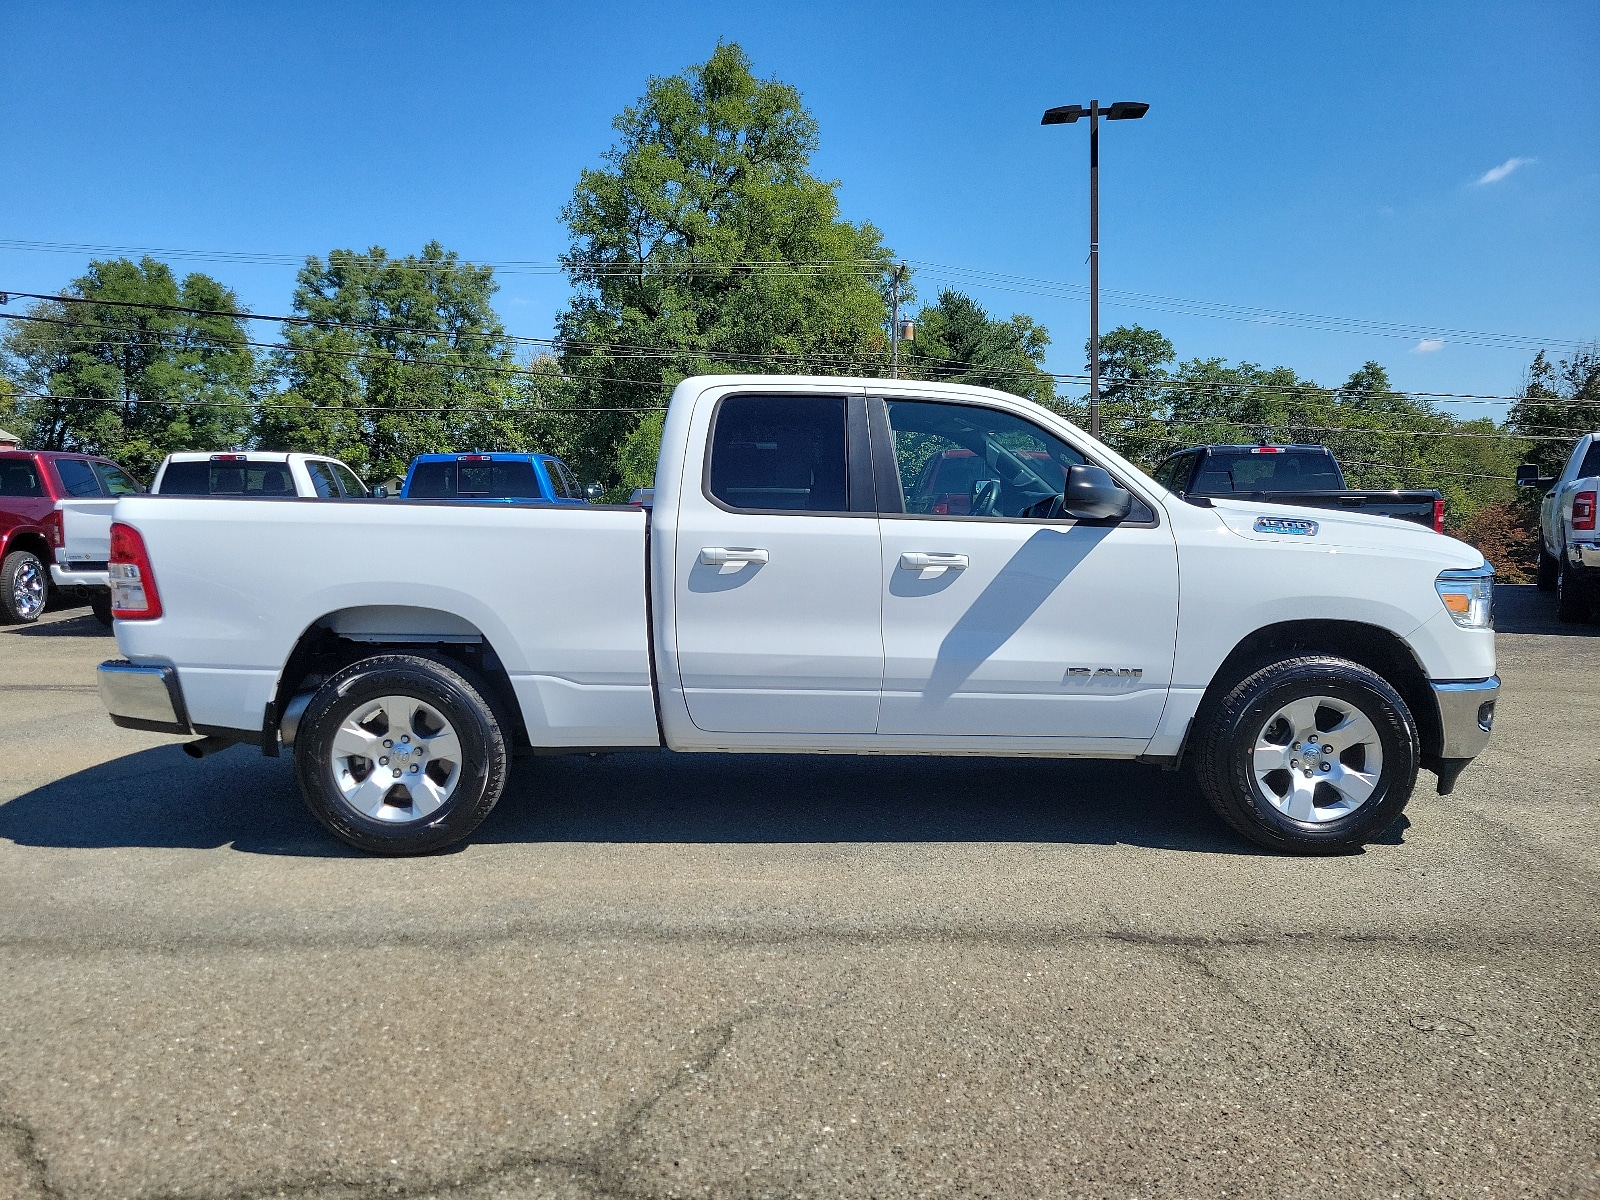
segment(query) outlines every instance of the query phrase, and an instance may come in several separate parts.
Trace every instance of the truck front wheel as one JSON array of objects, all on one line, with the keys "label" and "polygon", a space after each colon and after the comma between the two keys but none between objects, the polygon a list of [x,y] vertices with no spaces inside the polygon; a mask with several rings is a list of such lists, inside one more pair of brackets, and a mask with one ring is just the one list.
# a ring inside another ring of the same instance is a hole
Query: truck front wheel
[{"label": "truck front wheel", "polygon": [[327,680],[312,699],[299,724],[294,743],[296,772],[307,807],[331,833],[360,850],[389,855],[412,855],[441,850],[469,836],[494,807],[503,789],[509,760],[505,737],[483,684],[462,667],[419,655],[387,654],[359,661]]},{"label": "truck front wheel", "polygon": [[1301,854],[1332,854],[1353,851],[1382,834],[1402,811],[1414,787],[1420,754],[1415,721],[1401,696],[1377,674],[1357,663],[1333,657],[1301,657],[1264,667],[1240,681],[1202,715],[1196,748],[1196,771],[1202,791],[1217,814],[1243,836],[1271,850]]},{"label": "truck front wheel", "polygon": [[44,610],[49,597],[49,575],[44,565],[36,555],[26,550],[15,550],[5,556],[0,566],[0,623],[17,624],[35,622]]}]

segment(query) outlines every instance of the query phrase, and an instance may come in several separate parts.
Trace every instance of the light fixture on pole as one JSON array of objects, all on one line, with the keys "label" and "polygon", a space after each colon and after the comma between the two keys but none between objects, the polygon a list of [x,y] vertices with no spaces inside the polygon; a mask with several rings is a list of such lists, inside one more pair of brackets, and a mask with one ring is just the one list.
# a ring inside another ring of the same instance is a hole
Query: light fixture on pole
[{"label": "light fixture on pole", "polygon": [[1151,106],[1141,102],[1114,102],[1107,110],[1100,107],[1096,99],[1087,107],[1076,105],[1059,106],[1045,110],[1040,125],[1070,124],[1087,115],[1090,123],[1090,334],[1089,361],[1090,387],[1090,434],[1098,439],[1100,435],[1099,344],[1099,215],[1098,192],[1099,159],[1098,148],[1098,119],[1103,116],[1108,120],[1125,120],[1142,118]]}]

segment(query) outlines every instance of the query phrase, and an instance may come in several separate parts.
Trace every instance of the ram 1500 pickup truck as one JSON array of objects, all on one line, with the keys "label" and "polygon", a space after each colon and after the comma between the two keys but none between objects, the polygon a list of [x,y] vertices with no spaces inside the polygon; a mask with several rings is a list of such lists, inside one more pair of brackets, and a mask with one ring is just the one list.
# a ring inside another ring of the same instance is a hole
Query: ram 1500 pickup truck
[{"label": "ram 1500 pickup truck", "polygon": [[[102,697],[118,725],[202,737],[185,748],[197,756],[239,741],[292,752],[304,800],[331,832],[358,848],[387,853],[426,852],[466,838],[499,798],[512,752],[633,750],[1110,758],[1193,768],[1210,803],[1241,834],[1278,851],[1343,852],[1381,834],[1409,799],[1419,766],[1436,772],[1441,793],[1488,741],[1496,697],[1491,568],[1467,545],[1399,521],[1220,499],[1205,508],[1184,502],[1054,412],[1004,393],[946,383],[719,375],[684,380],[670,400],[650,506],[141,498],[119,501],[110,555],[120,659],[99,668]],[[977,461],[956,507],[933,456]]]},{"label": "ram 1500 pickup truck", "polygon": [[1438,490],[1350,490],[1334,454],[1323,445],[1204,445],[1174,452],[1155,469],[1154,479],[1183,496],[1208,499],[1225,498],[1261,501],[1305,507],[1350,510],[1412,522],[1443,533],[1446,501]]},{"label": "ram 1500 pickup truck", "polygon": [[1541,590],[1557,592],[1558,619],[1569,624],[1587,621],[1600,603],[1600,533],[1597,529],[1597,509],[1600,505],[1600,431],[1580,437],[1559,477],[1541,480],[1537,465],[1520,465],[1516,473],[1519,486],[1538,488],[1545,493],[1541,508],[1537,584]]}]

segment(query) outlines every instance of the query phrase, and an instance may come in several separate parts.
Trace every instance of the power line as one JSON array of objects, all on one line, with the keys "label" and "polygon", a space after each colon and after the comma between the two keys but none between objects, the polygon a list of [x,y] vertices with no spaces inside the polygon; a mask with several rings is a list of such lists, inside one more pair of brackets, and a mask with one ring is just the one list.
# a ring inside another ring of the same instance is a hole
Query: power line
[{"label": "power line", "polygon": [[[1585,340],[1464,329],[1416,323],[1310,313],[1105,288],[1101,294],[1131,307],[1225,320],[1403,339],[1442,337],[1454,343],[1502,348],[1582,348]],[[866,277],[884,276],[893,268],[888,259],[865,258],[803,261],[755,260],[733,264],[619,259],[588,263],[569,255],[561,260],[456,260],[455,265],[493,269],[505,273],[628,275],[657,271],[667,274],[719,274],[754,268],[770,274],[816,275],[846,271]],[[282,266],[302,266],[316,256],[236,251],[199,251],[157,247],[132,247],[0,238],[0,248],[35,252],[163,255],[182,259]],[[1087,285],[909,258],[930,275],[942,273],[964,283],[1000,290],[1086,301]],[[334,251],[323,262],[341,261],[387,270],[435,271],[443,266]]]},{"label": "power line", "polygon": [[626,408],[618,407],[574,407],[543,405],[503,405],[492,407],[465,408],[459,404],[446,407],[427,408],[369,405],[278,404],[264,401],[198,400],[170,400],[114,397],[70,396],[34,391],[19,391],[14,394],[57,402],[84,402],[141,405],[161,405],[174,408],[241,408],[303,412],[356,413],[383,413],[398,415],[454,413],[461,414],[563,415],[569,413],[642,413],[664,411],[665,405]]}]

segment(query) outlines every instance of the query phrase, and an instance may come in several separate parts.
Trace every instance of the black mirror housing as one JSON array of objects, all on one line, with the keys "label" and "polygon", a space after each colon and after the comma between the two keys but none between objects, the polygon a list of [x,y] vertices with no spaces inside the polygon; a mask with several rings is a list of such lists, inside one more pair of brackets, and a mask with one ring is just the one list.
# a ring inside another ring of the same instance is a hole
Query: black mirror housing
[{"label": "black mirror housing", "polygon": [[1520,487],[1528,487],[1537,486],[1539,478],[1539,467],[1535,464],[1521,464],[1516,469],[1516,484]]},{"label": "black mirror housing", "polygon": [[1085,464],[1071,466],[1068,471],[1062,498],[1062,509],[1067,516],[1077,519],[1125,519],[1132,510],[1133,498],[1131,493],[1117,485],[1110,475],[1102,468]]},{"label": "black mirror housing", "polygon": [[584,495],[591,502],[600,500],[604,493],[604,486],[596,481],[587,485],[584,489]]}]

